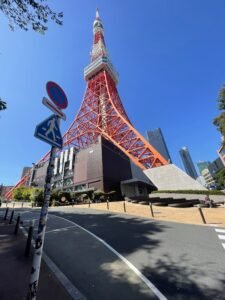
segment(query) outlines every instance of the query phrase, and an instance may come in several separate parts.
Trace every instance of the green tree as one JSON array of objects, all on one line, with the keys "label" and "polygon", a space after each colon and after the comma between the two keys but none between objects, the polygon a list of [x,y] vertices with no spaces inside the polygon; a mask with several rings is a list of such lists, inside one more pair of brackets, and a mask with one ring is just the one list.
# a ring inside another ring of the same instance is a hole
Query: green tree
[{"label": "green tree", "polygon": [[22,196],[23,200],[30,200],[31,192],[32,194],[32,189],[30,188],[23,188],[22,192]]},{"label": "green tree", "polygon": [[31,190],[31,188],[27,187],[23,187],[25,186],[21,187],[20,187],[14,190],[13,193],[13,198],[16,200],[30,200]]},{"label": "green tree", "polygon": [[30,199],[34,204],[36,206],[42,206],[44,200],[43,193],[43,189],[39,188],[32,188]]},{"label": "green tree", "polygon": [[62,25],[63,16],[63,12],[57,13],[55,12],[46,4],[47,0],[0,0],[0,9],[2,12],[8,19],[10,28],[13,30],[16,28],[20,28],[26,31],[31,28],[37,32],[44,33],[47,31],[48,27],[46,26],[49,20],[53,21],[58,24]]},{"label": "green tree", "polygon": [[13,199],[18,200],[22,200],[23,198],[22,188],[18,188],[14,190],[13,193]]},{"label": "green tree", "polygon": [[225,168],[216,173],[214,178],[215,178],[217,184],[222,187],[225,187]]},{"label": "green tree", "polygon": [[[215,118],[214,117],[213,123],[221,133],[224,138],[225,136],[225,112],[223,111],[220,115]],[[224,110],[225,110],[225,83],[222,88],[220,90],[219,95],[217,100],[218,102],[218,106],[219,110]],[[224,144],[224,141],[223,142]]]},{"label": "green tree", "polygon": [[225,108],[225,83],[221,89],[220,88],[218,99],[218,106],[219,110],[224,110]]},{"label": "green tree", "polygon": [[59,199],[59,194],[60,190],[54,189],[51,191],[51,200],[59,201],[60,197]]},{"label": "green tree", "polygon": [[0,97],[0,110],[5,110],[7,107],[7,105],[5,101],[3,101]]}]

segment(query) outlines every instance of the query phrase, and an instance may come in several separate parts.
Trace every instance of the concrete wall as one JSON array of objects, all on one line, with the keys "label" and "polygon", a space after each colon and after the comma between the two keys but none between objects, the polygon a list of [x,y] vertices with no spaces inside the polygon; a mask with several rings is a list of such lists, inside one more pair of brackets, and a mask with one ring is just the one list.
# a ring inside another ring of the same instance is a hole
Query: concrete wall
[{"label": "concrete wall", "polygon": [[164,166],[163,166],[144,170],[144,172],[157,188],[159,190],[208,190],[204,187],[200,183],[189,176],[184,172],[173,164],[169,164]]}]

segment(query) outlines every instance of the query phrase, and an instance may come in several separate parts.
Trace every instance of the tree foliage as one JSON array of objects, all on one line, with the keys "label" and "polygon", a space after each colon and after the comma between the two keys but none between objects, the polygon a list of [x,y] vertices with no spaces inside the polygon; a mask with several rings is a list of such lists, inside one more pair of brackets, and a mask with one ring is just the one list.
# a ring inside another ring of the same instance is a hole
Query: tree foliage
[{"label": "tree foliage", "polygon": [[[225,136],[225,112],[223,111],[220,115],[215,118],[214,117],[213,123],[221,133],[224,138]],[[224,110],[225,110],[225,85],[223,85],[223,86],[220,90],[218,98],[218,106],[219,110]],[[223,138],[223,142],[224,144],[224,140]]]},{"label": "tree foliage", "polygon": [[3,101],[0,97],[0,110],[3,110],[7,108],[7,105],[5,101]]},{"label": "tree foliage", "polygon": [[42,206],[44,200],[43,193],[43,189],[39,188],[32,188],[31,195],[30,194],[30,199],[35,205],[36,206]]},{"label": "tree foliage", "polygon": [[222,112],[218,117],[214,118],[213,123],[221,133],[224,138],[225,136],[225,112]]},{"label": "tree foliage", "polygon": [[9,25],[12,30],[16,28],[20,28],[26,31],[31,27],[34,30],[41,33],[45,33],[49,27],[46,26],[49,20],[51,20],[57,24],[62,25],[63,14],[62,12],[58,13],[54,12],[48,5],[46,5],[47,0],[0,0],[0,10],[5,14],[9,21]]},{"label": "tree foliage", "polygon": [[215,178],[217,184],[222,187],[225,187],[225,168],[216,173],[214,178]]},{"label": "tree foliage", "polygon": [[221,89],[220,88],[218,99],[218,106],[219,110],[224,110],[225,108],[225,83]]},{"label": "tree foliage", "polygon": [[31,195],[32,191],[32,188],[26,187],[22,187],[15,189],[13,192],[13,198],[16,200],[30,200]]}]

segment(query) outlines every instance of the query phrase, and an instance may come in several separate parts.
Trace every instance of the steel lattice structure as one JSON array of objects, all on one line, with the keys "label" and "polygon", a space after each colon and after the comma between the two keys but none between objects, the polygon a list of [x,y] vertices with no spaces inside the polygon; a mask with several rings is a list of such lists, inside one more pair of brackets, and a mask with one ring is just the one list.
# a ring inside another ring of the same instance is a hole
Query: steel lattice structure
[{"label": "steel lattice structure", "polygon": [[[149,168],[157,167],[168,163],[165,158],[161,156],[159,152],[145,140],[141,134],[133,127],[128,117],[121,101],[117,90],[118,76],[111,63],[109,57],[105,44],[103,26],[97,10],[95,19],[93,25],[94,40],[91,55],[91,62],[84,70],[84,77],[87,82],[87,86],[83,100],[79,111],[73,122],[63,137],[64,143],[64,147],[74,147],[78,150],[83,149],[96,142],[99,135],[110,141],[126,154],[133,162],[143,170]],[[38,163],[45,162],[50,157],[48,152]],[[15,186],[17,187],[24,183],[23,179]],[[12,194],[12,189],[7,195],[9,198]]]}]

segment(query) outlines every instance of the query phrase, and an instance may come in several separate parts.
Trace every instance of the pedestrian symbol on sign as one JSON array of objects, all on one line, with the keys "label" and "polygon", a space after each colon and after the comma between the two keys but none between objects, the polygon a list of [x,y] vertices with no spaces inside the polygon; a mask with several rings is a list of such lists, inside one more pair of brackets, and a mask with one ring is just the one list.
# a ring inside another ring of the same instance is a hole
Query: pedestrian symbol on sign
[{"label": "pedestrian symbol on sign", "polygon": [[55,129],[57,129],[56,126],[56,122],[55,118],[51,118],[53,119],[49,120],[47,124],[49,127],[45,134],[47,136],[50,134],[48,133],[52,134],[53,139],[54,141],[56,140],[55,133]]},{"label": "pedestrian symbol on sign", "polygon": [[63,142],[59,127],[58,122],[58,117],[55,115],[53,115],[51,116],[39,124],[37,125],[34,136],[50,144],[59,148],[62,148]]}]

